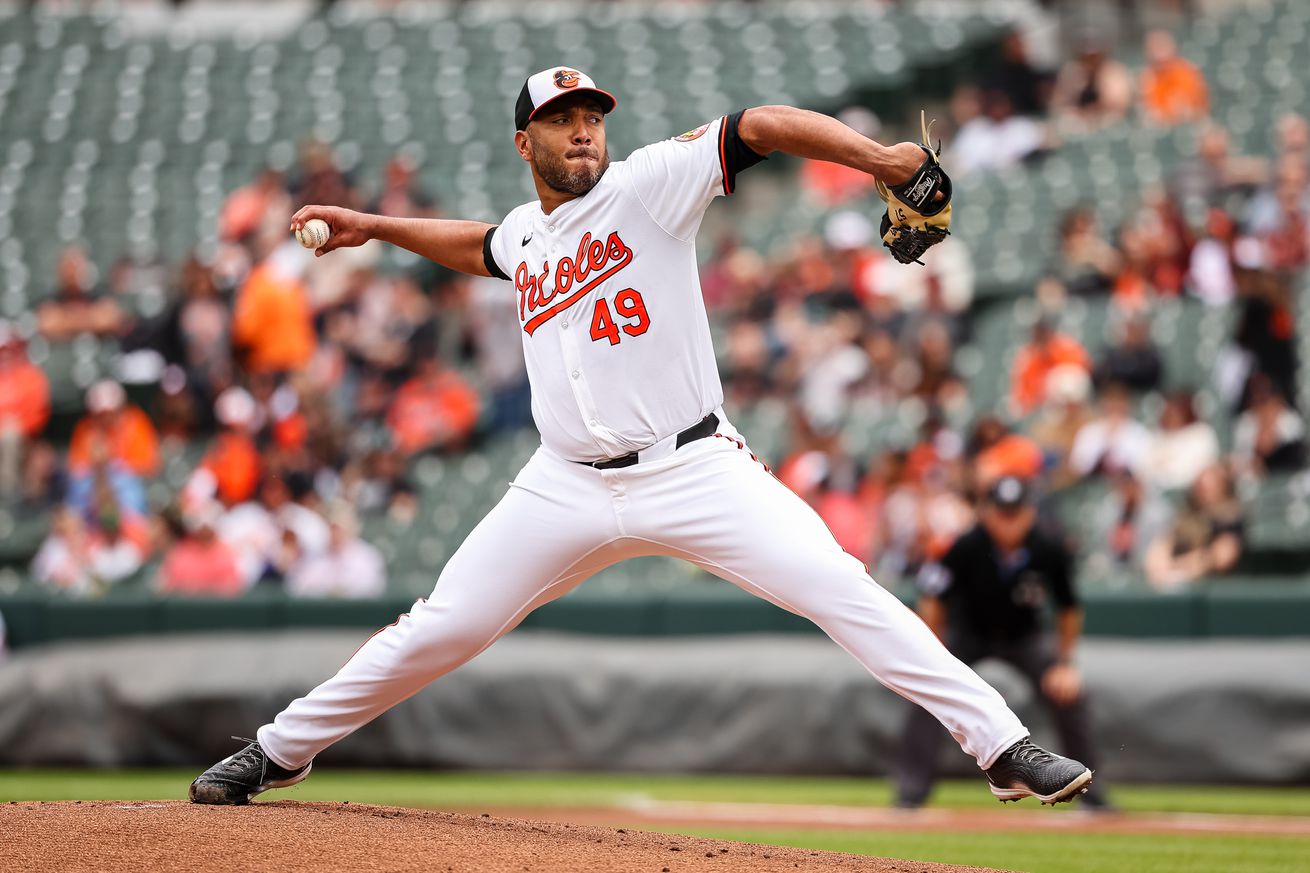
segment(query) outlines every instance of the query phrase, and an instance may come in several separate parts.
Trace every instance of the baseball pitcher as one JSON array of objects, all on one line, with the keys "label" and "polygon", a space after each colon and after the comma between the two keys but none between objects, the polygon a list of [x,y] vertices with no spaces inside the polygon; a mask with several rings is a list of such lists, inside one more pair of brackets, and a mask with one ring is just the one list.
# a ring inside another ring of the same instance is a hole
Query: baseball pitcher
[{"label": "baseball pitcher", "polygon": [[293,232],[312,219],[327,221],[331,234],[316,255],[379,238],[461,272],[512,282],[540,444],[503,498],[447,562],[431,595],[365,642],[339,672],[258,729],[256,741],[202,773],[189,788],[196,803],[242,804],[258,793],[302,781],[318,753],[479,654],[538,607],[567,593],[599,570],[633,556],[664,555],[685,559],[732,584],[813,621],[883,684],[932,713],[985,772],[996,797],[1067,801],[1086,789],[1094,774],[1081,763],[1046,752],[1029,741],[1029,732],[994,690],[944,648],[919,618],[873,580],[859,561],[841,549],[814,510],[771,475],[727,417],[698,276],[695,241],[703,213],[716,196],[733,194],[740,174],[775,152],[840,163],[874,175],[888,204],[883,240],[900,261],[912,261],[947,233],[951,188],[934,149],[925,142],[883,146],[820,114],[785,106],[761,106],[725,116],[612,163],[606,147],[606,119],[617,100],[577,69],[556,66],[528,77],[515,104],[515,148],[531,170],[539,200],[514,208],[498,226],[471,221],[385,218],[327,206],[305,206],[293,218]]}]

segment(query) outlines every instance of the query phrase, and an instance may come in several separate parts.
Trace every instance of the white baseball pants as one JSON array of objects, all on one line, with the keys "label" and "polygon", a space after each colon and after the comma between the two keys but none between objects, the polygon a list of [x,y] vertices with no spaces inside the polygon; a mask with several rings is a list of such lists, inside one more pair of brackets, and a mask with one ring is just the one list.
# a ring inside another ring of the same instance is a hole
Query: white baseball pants
[{"label": "white baseball pants", "polygon": [[888,687],[934,714],[980,767],[987,768],[1003,750],[1029,733],[997,692],[941,645],[918,617],[872,579],[858,560],[841,549],[816,512],[756,462],[734,428],[721,418],[719,434],[692,442],[667,457],[620,469],[599,470],[561,458],[543,446],[537,450],[500,501],[448,561],[431,596],[369,639],[335,676],[292,703],[256,736],[273,761],[287,768],[300,768],[323,750],[486,649],[534,609],[567,593],[599,570],[629,557],[658,554],[682,558],[776,605],[810,619]]}]

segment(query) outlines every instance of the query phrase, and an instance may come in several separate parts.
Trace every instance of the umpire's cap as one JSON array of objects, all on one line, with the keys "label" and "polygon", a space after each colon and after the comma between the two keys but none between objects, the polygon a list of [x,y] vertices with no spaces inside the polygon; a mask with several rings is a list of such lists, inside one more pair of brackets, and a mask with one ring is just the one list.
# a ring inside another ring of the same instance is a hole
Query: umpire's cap
[{"label": "umpire's cap", "polygon": [[527,77],[515,106],[515,120],[516,130],[524,130],[536,114],[545,106],[557,99],[577,93],[589,93],[596,98],[606,115],[617,106],[617,100],[612,94],[597,87],[591,77],[573,68],[557,65]]}]

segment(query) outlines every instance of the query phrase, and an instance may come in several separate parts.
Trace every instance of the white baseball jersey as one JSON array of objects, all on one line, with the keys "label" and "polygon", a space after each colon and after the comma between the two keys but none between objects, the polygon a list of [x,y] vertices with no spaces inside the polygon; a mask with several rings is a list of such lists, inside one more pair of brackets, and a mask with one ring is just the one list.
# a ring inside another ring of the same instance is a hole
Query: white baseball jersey
[{"label": "white baseball jersey", "polygon": [[625,161],[612,163],[593,190],[545,214],[537,201],[515,208],[488,238],[488,270],[514,282],[525,359],[531,386],[533,415],[545,445],[568,460],[591,461],[620,456],[649,446],[700,421],[722,403],[723,396],[699,281],[694,241],[705,209],[716,196],[732,192],[736,167],[730,160],[737,117],[728,115],[673,139],[640,148]]}]

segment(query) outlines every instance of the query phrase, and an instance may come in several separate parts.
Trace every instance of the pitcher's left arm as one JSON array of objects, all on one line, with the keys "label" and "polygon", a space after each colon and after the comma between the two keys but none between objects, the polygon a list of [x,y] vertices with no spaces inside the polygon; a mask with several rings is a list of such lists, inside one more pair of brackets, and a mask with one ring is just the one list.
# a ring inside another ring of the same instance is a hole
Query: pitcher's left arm
[{"label": "pitcher's left arm", "polygon": [[927,249],[949,235],[951,183],[940,163],[938,151],[930,145],[927,121],[922,124],[923,143],[903,142],[886,146],[856,132],[830,116],[789,106],[771,105],[746,109],[737,128],[741,141],[762,156],[776,150],[799,157],[839,163],[872,175],[876,179],[878,192],[889,206],[881,227],[884,244],[901,263],[916,262]]},{"label": "pitcher's left arm", "polygon": [[777,151],[799,157],[839,163],[869,174],[889,185],[898,185],[909,180],[924,161],[924,152],[918,144],[907,142],[887,146],[861,135],[836,119],[820,113],[783,105],[767,105],[748,109],[742,116],[737,132],[746,145],[759,154],[764,155]]}]

